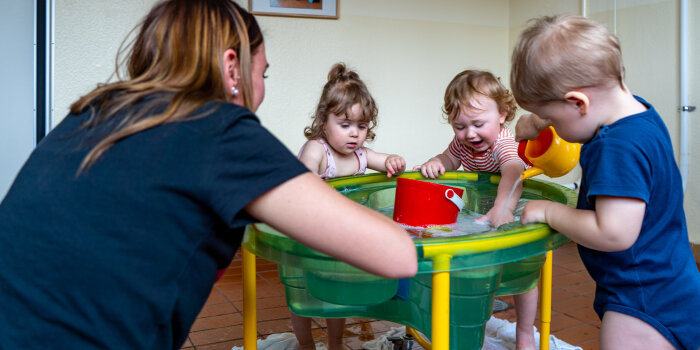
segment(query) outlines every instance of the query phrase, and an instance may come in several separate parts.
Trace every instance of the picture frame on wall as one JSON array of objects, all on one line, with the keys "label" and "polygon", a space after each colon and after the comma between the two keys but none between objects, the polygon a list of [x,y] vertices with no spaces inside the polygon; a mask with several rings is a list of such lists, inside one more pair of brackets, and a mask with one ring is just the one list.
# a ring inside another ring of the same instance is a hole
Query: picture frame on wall
[{"label": "picture frame on wall", "polygon": [[334,19],[338,18],[338,0],[248,0],[249,4],[248,10],[255,15],[276,16],[303,17],[313,18]]}]

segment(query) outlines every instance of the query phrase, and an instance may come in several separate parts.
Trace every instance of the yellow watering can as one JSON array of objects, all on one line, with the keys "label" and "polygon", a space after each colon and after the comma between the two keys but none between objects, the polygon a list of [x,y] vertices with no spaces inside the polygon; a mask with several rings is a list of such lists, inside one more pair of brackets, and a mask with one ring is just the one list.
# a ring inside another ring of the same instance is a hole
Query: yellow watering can
[{"label": "yellow watering can", "polygon": [[565,175],[575,167],[579,160],[581,145],[578,143],[570,143],[560,138],[555,131],[553,127],[549,126],[548,128],[542,130],[535,140],[524,140],[520,142],[518,152],[521,158],[531,167],[522,172],[520,179],[523,180],[537,175],[544,174],[550,177],[559,177]]}]

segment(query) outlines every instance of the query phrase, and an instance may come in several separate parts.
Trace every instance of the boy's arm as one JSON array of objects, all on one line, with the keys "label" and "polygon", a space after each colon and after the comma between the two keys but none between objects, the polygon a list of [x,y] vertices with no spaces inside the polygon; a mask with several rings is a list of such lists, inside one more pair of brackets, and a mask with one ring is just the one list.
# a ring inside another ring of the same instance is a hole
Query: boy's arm
[{"label": "boy's arm", "polygon": [[324,170],[321,166],[325,157],[325,148],[319,142],[315,141],[310,141],[306,143],[306,144],[302,152],[299,156],[299,160],[312,172],[317,175],[322,174]]},{"label": "boy's arm", "polygon": [[542,130],[546,128],[551,125],[550,121],[542,118],[534,114],[530,113],[521,116],[518,120],[515,127],[515,140],[519,142],[519,141],[524,140],[532,140],[536,139],[540,132]]},{"label": "boy's arm", "polygon": [[413,170],[420,170],[422,174],[426,177],[435,179],[439,177],[439,175],[443,174],[447,171],[453,171],[458,169],[461,164],[459,160],[451,156],[448,147],[443,153],[439,154],[432,158],[427,161],[421,165],[413,167]]},{"label": "boy's arm", "polygon": [[394,154],[379,153],[365,147],[364,149],[367,156],[367,167],[374,170],[387,173],[387,177],[390,177],[395,174],[399,174],[404,171],[406,166],[404,158],[398,155]]},{"label": "boy's arm", "polygon": [[532,201],[527,204],[521,218],[523,224],[535,222],[544,222],[550,225],[553,229],[562,233],[577,243],[589,248],[601,251],[612,252],[625,250],[633,245],[640,233],[646,207],[646,203],[640,199],[624,197],[596,196],[595,204],[596,210],[590,210],[574,209],[563,204],[549,201]]},{"label": "boy's arm", "polygon": [[[514,221],[513,213],[522,192],[522,182],[519,182],[509,201],[508,197],[520,175],[525,169],[524,165],[519,161],[509,161],[502,166],[501,171],[501,177],[497,192],[497,196],[493,206],[486,214],[480,218],[475,220],[482,221],[488,220],[495,228],[505,223]],[[508,209],[503,210],[504,206]]]}]

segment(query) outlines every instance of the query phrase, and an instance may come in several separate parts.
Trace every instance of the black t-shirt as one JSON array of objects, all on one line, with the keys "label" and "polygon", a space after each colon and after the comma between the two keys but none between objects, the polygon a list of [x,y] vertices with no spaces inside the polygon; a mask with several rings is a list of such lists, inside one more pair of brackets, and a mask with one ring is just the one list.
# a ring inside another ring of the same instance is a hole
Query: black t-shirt
[{"label": "black t-shirt", "polygon": [[215,109],[212,115],[159,126],[130,136],[118,142],[101,156],[89,170],[78,175],[77,169],[98,135],[103,135],[112,123],[90,129],[81,128],[89,114],[69,115],[39,144],[23,167],[0,207],[0,349],[179,349],[210,292],[217,270],[226,267],[239,247],[244,227],[253,220],[242,208],[258,196],[307,170],[280,142],[260,125],[258,119],[247,109],[231,104],[211,102],[195,113]]}]

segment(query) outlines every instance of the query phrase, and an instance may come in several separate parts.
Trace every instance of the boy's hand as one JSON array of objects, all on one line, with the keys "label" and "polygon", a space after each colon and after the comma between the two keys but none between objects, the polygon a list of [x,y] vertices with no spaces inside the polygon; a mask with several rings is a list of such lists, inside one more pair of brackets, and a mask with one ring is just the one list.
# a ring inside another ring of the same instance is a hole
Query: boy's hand
[{"label": "boy's hand", "polygon": [[518,120],[515,127],[515,140],[519,142],[519,141],[524,140],[532,140],[536,139],[540,132],[542,130],[549,126],[550,122],[547,120],[543,119],[536,115],[531,113],[527,113],[529,114],[522,115]]},{"label": "boy's hand", "polygon": [[520,220],[522,224],[537,223],[546,223],[545,211],[547,207],[551,202],[544,200],[536,200],[527,202],[521,215]]},{"label": "boy's hand", "polygon": [[433,179],[437,179],[441,175],[445,173],[446,169],[442,162],[436,157],[431,159],[425,163],[419,166],[415,166],[412,170],[420,170],[423,176],[429,178]]},{"label": "boy's hand", "polygon": [[387,172],[387,177],[391,179],[392,175],[393,175],[402,173],[405,169],[406,165],[404,158],[398,155],[393,155],[393,154],[386,158],[385,165]]}]

